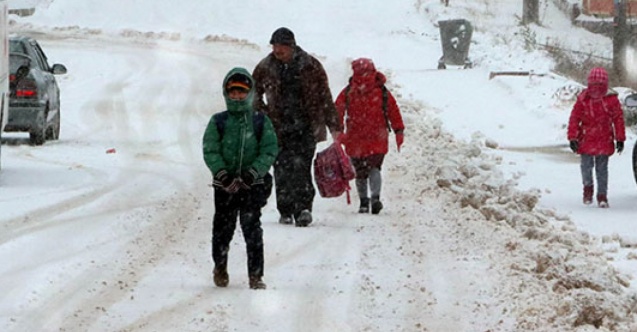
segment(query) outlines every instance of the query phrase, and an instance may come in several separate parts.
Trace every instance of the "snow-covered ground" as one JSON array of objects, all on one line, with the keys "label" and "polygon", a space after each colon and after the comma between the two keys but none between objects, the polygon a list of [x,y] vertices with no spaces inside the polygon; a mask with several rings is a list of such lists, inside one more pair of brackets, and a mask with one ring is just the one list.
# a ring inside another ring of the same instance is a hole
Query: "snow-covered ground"
[{"label": "snow-covered ground", "polygon": [[[582,205],[578,158],[566,148],[565,127],[572,102],[567,92],[579,85],[558,75],[489,77],[490,71],[521,70],[549,73],[553,63],[543,51],[525,49],[524,35],[530,36],[518,23],[522,4],[495,0],[452,0],[449,8],[436,1],[334,1],[296,2],[281,0],[235,4],[217,0],[192,0],[178,6],[166,0],[42,1],[32,17],[13,17],[12,32],[36,35],[53,63],[65,63],[70,73],[58,77],[62,93],[62,139],[37,147],[28,145],[26,134],[4,134],[0,196],[0,331],[632,331],[637,329],[634,311],[637,230],[634,225],[637,195],[629,158],[636,134],[628,129],[627,151],[610,159],[609,210]],[[405,146],[398,154],[392,141],[384,171],[383,201],[386,207],[379,216],[356,214],[357,204],[347,205],[345,198],[316,199],[313,226],[303,229],[279,225],[273,196],[263,213],[267,291],[248,290],[243,239],[238,230],[230,254],[230,287],[214,288],[211,276],[210,239],[213,208],[209,174],[201,157],[201,136],[211,114],[222,110],[221,80],[234,65],[252,69],[269,51],[270,33],[282,25],[293,29],[299,45],[317,56],[326,66],[334,96],[346,85],[351,59],[370,56],[389,79],[389,86],[398,98],[407,125]],[[435,70],[441,51],[437,21],[455,18],[469,19],[475,27],[470,53],[474,69]],[[569,26],[569,19],[550,2],[542,2],[542,27],[531,27],[537,39],[609,52],[611,41]]]}]

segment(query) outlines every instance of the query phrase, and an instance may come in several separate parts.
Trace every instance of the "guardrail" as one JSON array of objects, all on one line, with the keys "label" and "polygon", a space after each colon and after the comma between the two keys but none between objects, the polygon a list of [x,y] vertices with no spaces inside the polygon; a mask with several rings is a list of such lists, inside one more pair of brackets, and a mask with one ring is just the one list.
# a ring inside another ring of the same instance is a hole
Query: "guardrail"
[{"label": "guardrail", "polygon": [[34,14],[35,10],[35,8],[24,8],[20,9],[9,9],[7,13],[17,15],[22,17],[25,16],[29,16]]}]

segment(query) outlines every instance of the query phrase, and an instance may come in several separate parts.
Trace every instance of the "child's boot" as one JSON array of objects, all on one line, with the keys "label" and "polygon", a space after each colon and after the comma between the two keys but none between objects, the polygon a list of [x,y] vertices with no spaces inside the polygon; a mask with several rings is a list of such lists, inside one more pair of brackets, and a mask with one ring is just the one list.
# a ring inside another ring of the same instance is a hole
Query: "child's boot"
[{"label": "child's boot", "polygon": [[594,189],[593,185],[587,185],[589,186],[584,186],[583,193],[583,202],[585,205],[589,205],[592,203],[593,199],[593,193]]},{"label": "child's boot", "polygon": [[214,268],[213,273],[213,278],[214,282],[217,287],[227,287],[229,282],[229,276],[227,272],[227,270],[225,266],[218,266]]},{"label": "child's boot", "polygon": [[266,289],[266,284],[262,281],[262,277],[258,276],[250,276],[249,279],[249,287],[252,289]]},{"label": "child's boot", "polygon": [[379,197],[375,196],[373,196],[371,202],[371,213],[374,214],[379,214],[379,213],[383,207],[383,204],[380,202]]},{"label": "child's boot", "polygon": [[368,197],[365,197],[360,199],[360,207],[358,211],[360,213],[369,213],[370,211],[370,201]]},{"label": "child's boot", "polygon": [[598,194],[597,196],[598,206],[601,208],[608,208],[609,206],[607,198],[608,197],[604,194]]}]

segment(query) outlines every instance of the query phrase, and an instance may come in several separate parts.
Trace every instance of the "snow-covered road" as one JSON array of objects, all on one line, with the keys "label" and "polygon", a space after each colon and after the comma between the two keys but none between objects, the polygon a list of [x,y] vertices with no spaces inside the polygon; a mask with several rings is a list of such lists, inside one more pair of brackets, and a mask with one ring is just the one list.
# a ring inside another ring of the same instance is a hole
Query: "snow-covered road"
[{"label": "snow-covered road", "polygon": [[[201,134],[210,114],[221,108],[220,80],[225,70],[236,65],[240,54],[248,64],[262,55],[257,48],[235,42],[195,43],[189,44],[149,38],[107,38],[100,35],[50,34],[38,35],[51,60],[64,59],[70,74],[59,78],[63,97],[63,123],[61,139],[39,147],[27,146],[18,133],[9,138],[4,157],[2,206],[11,206],[10,215],[3,215],[0,254],[9,263],[1,269],[3,331],[80,331],[231,330],[298,331],[309,325],[313,331],[360,330],[384,331],[420,328],[466,330],[476,323],[505,328],[516,321],[499,317],[504,300],[492,296],[506,293],[495,275],[505,272],[506,260],[493,260],[485,253],[491,235],[478,228],[469,231],[476,238],[465,240],[468,230],[441,208],[447,205],[436,191],[387,185],[387,213],[377,217],[361,216],[342,199],[317,199],[315,226],[307,229],[280,226],[272,201],[264,213],[267,292],[254,292],[246,288],[244,248],[239,230],[233,244],[230,267],[231,283],[227,290],[212,287],[209,239],[213,211],[209,175],[199,155]],[[388,184],[420,180],[403,160],[394,157],[387,162]],[[410,147],[402,154],[411,164],[424,164]],[[419,111],[405,107],[405,116],[413,128]],[[495,274],[479,283],[473,278],[485,273]],[[424,126],[412,135],[428,135]]]},{"label": "snow-covered road", "polygon": [[[317,196],[314,209],[315,223],[306,229],[279,225],[273,197],[263,212],[267,291],[248,290],[243,239],[238,229],[230,251],[230,287],[214,288],[211,278],[210,239],[213,210],[210,176],[201,157],[201,137],[210,115],[223,109],[220,80],[231,67],[243,66],[249,69],[270,50],[228,36],[192,39],[174,34],[120,30],[116,33],[73,27],[53,29],[17,25],[12,28],[38,37],[51,61],[65,63],[70,73],[59,78],[62,94],[62,128],[60,140],[30,147],[22,134],[4,134],[0,203],[0,292],[0,330],[5,331],[492,331],[593,331],[601,316],[605,331],[630,331],[634,327],[632,309],[634,303],[627,290],[628,281],[610,266],[604,252],[566,217],[554,211],[536,208],[541,193],[536,190],[522,192],[501,173],[505,150],[494,151],[485,147],[485,137],[471,132],[471,118],[444,125],[436,116],[462,116],[471,100],[449,99],[447,104],[436,103],[453,89],[435,90],[461,80],[472,97],[482,90],[494,109],[515,105],[529,124],[539,115],[524,111],[534,106],[507,82],[486,82],[488,69],[479,67],[468,73],[450,72],[422,75],[419,69],[389,68],[386,72],[399,78],[392,82],[407,126],[405,146],[399,155],[392,141],[384,169],[384,211],[378,216],[356,214],[357,204],[347,205],[345,198],[324,199]],[[333,92],[340,90],[349,76],[348,59],[336,55],[320,56],[330,77]],[[415,45],[417,37],[436,44],[429,34],[399,33],[391,38]],[[490,135],[518,128],[501,117]],[[440,95],[426,104],[422,101],[427,92]],[[434,5],[419,3],[411,11]],[[414,83],[400,87],[400,80]]]}]

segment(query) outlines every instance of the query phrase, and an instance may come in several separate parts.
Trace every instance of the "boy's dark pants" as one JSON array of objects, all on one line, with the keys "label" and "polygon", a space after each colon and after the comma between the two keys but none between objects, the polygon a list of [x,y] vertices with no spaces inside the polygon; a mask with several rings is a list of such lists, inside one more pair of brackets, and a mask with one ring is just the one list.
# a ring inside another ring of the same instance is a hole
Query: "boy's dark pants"
[{"label": "boy's dark pants", "polygon": [[233,194],[228,193],[219,187],[214,189],[215,214],[213,219],[212,242],[212,257],[216,267],[226,269],[230,244],[234,234],[236,226],[237,214],[239,217],[239,221],[246,245],[248,275],[260,277],[263,276],[264,265],[263,232],[261,225],[261,208],[264,204],[260,190],[263,185],[255,185],[250,190],[242,189]]}]

